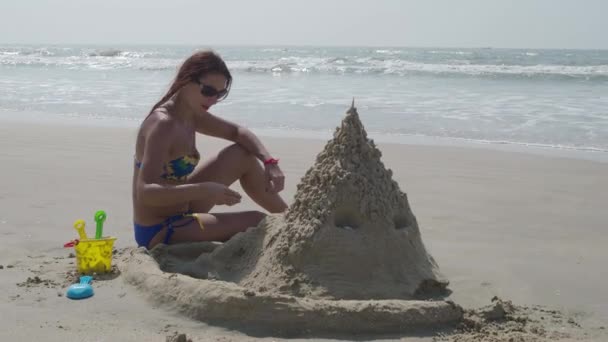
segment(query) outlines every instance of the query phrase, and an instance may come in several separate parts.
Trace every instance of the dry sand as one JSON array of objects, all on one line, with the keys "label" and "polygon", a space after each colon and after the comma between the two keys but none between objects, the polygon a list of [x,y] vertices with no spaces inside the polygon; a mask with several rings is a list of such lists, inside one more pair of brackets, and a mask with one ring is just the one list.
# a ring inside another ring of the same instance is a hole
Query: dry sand
[{"label": "dry sand", "polygon": [[[426,247],[450,282],[451,299],[468,309],[489,305],[493,296],[513,301],[515,309],[501,317],[516,329],[540,329],[531,324],[518,328],[520,312],[542,323],[538,326],[553,333],[563,332],[597,341],[607,340],[608,314],[605,266],[608,262],[606,227],[608,195],[608,165],[589,161],[469,148],[378,144],[383,153],[383,162],[394,171],[393,177],[408,195],[409,203],[416,216]],[[89,224],[96,209],[108,211],[107,232],[118,237],[116,261],[125,256],[133,245],[130,194],[134,130],[123,128],[100,128],[57,125],[48,127],[3,121],[0,130],[0,156],[3,170],[0,182],[0,230],[2,245],[0,252],[0,286],[2,290],[0,340],[92,341],[163,341],[177,331],[196,341],[213,340],[276,340],[271,334],[259,335],[236,322],[230,328],[209,325],[189,319],[170,310],[150,304],[142,294],[126,283],[120,269],[94,282],[95,297],[81,301],[72,301],[64,297],[67,285],[74,281],[74,260],[61,245],[77,235],[71,225],[76,218],[85,218]],[[271,151],[280,157],[288,182],[285,195],[292,202],[297,183],[322,149],[326,141],[264,138]],[[204,155],[215,152],[226,143],[204,138],[198,146]],[[458,337],[460,341],[475,341],[475,332],[489,326],[472,323],[462,328],[471,332]],[[430,341],[432,337],[390,335],[383,338]],[[253,203],[247,199],[239,208],[254,209]],[[344,335],[335,337],[350,339],[372,337]],[[470,313],[474,323],[478,311]]]}]

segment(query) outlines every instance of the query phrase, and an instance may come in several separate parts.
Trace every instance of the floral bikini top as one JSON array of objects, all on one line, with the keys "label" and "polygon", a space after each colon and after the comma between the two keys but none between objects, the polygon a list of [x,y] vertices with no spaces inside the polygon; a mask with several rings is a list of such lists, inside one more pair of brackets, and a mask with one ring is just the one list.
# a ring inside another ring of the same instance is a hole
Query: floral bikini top
[{"label": "floral bikini top", "polygon": [[[160,175],[163,179],[175,181],[182,181],[186,180],[189,175],[193,172],[196,166],[200,160],[200,155],[197,150],[195,153],[183,156],[172,160],[168,162],[163,165],[163,173]],[[135,159],[135,165],[139,170],[143,166],[142,162]]]}]

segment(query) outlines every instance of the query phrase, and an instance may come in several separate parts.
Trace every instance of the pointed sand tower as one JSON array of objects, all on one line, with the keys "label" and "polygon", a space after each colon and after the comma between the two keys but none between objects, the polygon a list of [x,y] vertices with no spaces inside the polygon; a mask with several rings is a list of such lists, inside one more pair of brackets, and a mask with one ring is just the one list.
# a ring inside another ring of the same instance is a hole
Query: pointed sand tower
[{"label": "pointed sand tower", "polygon": [[[424,298],[445,292],[448,282],[439,272],[435,262],[425,249],[416,219],[410,208],[407,197],[392,178],[392,172],[386,169],[381,160],[381,153],[367,135],[353,102],[346,116],[312,166],[299,183],[294,202],[289,208],[283,220],[279,218],[266,222],[266,230],[271,237],[259,255],[260,261],[243,268],[239,283],[253,288],[315,298],[354,299],[405,299]],[[239,261],[230,257],[217,264],[234,265]],[[243,235],[242,240],[250,238]]]}]

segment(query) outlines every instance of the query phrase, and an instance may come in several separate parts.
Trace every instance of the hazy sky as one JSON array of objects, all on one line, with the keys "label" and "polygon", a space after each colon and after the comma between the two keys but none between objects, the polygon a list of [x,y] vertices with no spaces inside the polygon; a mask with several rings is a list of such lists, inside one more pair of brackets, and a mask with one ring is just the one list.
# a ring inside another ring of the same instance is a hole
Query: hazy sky
[{"label": "hazy sky", "polygon": [[163,0],[0,0],[0,43],[22,43],[159,44],[251,45],[339,45],[372,46],[511,47],[536,48],[589,48],[608,49],[608,0],[323,0]]}]

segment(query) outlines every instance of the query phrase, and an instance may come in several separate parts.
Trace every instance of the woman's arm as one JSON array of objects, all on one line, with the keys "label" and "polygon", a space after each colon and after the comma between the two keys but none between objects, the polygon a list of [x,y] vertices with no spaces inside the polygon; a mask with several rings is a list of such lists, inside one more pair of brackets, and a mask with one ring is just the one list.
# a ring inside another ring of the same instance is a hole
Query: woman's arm
[{"label": "woman's arm", "polygon": [[213,115],[209,113],[201,114],[196,116],[196,129],[199,133],[224,139],[237,143],[249,152],[254,155],[263,162],[271,158],[271,155],[254,133],[246,128],[224,119]]},{"label": "woman's arm", "polygon": [[151,123],[152,126],[146,137],[144,152],[136,189],[138,198],[141,199],[142,203],[149,206],[164,206],[189,202],[195,200],[206,198],[212,198],[216,204],[237,204],[240,200],[240,195],[222,184],[210,182],[188,184],[172,185],[162,184],[160,177],[163,171],[163,162],[166,160],[169,153],[169,145],[167,142],[171,137],[173,125],[168,118],[159,117]]},{"label": "woman's arm", "polygon": [[248,129],[224,119],[218,117],[207,112],[196,116],[196,130],[200,133],[232,141],[240,145],[245,149],[264,163],[266,176],[268,181],[267,189],[272,192],[279,192],[283,190],[284,186],[284,176],[277,163],[267,163],[272,157],[268,151],[255,134]]}]

